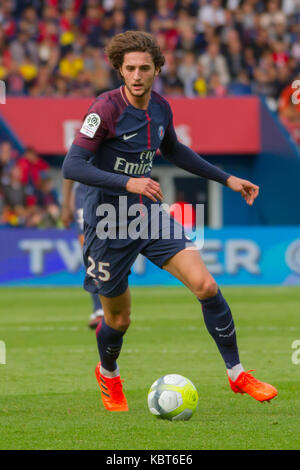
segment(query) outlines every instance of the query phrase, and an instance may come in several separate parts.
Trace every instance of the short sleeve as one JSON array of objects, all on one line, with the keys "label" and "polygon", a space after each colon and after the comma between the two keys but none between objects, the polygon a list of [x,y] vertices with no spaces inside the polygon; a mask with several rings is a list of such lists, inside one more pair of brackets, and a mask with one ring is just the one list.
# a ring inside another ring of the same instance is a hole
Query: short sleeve
[{"label": "short sleeve", "polygon": [[93,103],[86,114],[79,130],[78,130],[73,143],[81,147],[94,153],[105,140],[113,135],[112,114],[110,111],[110,107],[106,100],[100,98]]}]

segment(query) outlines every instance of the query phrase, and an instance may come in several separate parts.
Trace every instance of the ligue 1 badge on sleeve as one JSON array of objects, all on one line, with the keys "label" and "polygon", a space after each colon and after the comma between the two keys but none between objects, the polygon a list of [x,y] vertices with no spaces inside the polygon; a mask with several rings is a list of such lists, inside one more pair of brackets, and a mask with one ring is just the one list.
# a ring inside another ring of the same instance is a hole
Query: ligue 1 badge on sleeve
[{"label": "ligue 1 badge on sleeve", "polygon": [[80,133],[92,138],[95,134],[101,123],[101,119],[99,115],[96,113],[90,113],[85,119],[82,126],[80,130]]}]

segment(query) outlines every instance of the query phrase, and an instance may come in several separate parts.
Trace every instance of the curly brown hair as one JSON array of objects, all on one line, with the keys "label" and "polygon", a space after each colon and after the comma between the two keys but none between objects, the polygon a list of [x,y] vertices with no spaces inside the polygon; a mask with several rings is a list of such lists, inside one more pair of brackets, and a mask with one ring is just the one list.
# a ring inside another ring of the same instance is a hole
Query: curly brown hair
[{"label": "curly brown hair", "polygon": [[165,58],[162,54],[160,49],[152,35],[148,33],[140,31],[127,31],[113,37],[107,46],[105,51],[114,69],[119,71],[123,63],[124,57],[125,54],[131,52],[148,52],[152,57],[155,68],[160,71],[165,62]]}]

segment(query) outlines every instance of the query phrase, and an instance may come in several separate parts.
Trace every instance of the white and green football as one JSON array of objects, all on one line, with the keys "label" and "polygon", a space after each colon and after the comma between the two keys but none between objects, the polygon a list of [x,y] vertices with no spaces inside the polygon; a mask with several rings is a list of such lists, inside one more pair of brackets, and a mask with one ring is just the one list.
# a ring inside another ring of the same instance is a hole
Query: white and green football
[{"label": "white and green football", "polygon": [[161,377],[154,382],[151,387],[148,394],[148,406],[151,413],[161,418],[171,420],[187,420],[191,418],[197,406],[198,400],[198,394],[196,388],[190,380],[178,374],[169,374]]}]

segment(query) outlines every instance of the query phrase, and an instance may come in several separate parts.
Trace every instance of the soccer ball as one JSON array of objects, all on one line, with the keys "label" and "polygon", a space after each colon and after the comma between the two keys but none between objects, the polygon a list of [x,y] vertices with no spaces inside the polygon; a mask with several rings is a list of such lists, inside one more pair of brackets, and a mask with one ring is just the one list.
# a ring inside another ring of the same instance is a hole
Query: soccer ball
[{"label": "soccer ball", "polygon": [[198,401],[198,394],[196,388],[190,380],[178,374],[169,374],[161,377],[154,382],[151,387],[148,394],[148,406],[151,413],[161,418],[171,420],[187,420],[191,418],[196,408]]}]

